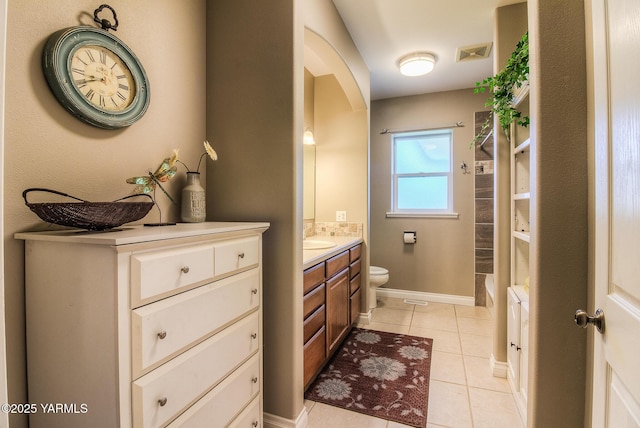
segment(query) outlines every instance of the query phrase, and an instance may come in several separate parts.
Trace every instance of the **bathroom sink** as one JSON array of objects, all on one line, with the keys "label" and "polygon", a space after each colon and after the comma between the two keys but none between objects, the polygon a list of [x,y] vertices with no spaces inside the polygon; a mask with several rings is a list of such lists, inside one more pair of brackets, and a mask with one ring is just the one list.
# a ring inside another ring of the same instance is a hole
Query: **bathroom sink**
[{"label": "bathroom sink", "polygon": [[336,246],[336,244],[332,242],[328,241],[316,240],[303,240],[303,249],[305,250],[328,249]]}]

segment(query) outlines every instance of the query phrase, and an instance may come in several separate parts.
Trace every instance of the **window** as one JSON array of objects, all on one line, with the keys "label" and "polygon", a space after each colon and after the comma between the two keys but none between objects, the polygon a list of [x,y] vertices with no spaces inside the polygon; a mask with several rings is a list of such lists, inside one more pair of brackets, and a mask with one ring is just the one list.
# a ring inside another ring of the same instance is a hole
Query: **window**
[{"label": "window", "polygon": [[392,211],[391,215],[397,214],[404,215],[454,214],[452,204],[453,199],[452,150],[452,129],[398,133],[392,135]]}]

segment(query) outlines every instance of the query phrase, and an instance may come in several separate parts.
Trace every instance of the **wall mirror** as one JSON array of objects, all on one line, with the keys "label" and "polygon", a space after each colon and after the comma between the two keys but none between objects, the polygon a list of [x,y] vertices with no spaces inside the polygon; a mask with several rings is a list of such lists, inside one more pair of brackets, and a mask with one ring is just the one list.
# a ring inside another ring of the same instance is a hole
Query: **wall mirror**
[{"label": "wall mirror", "polygon": [[314,145],[304,145],[303,180],[303,220],[313,220],[315,217],[315,191],[316,169],[316,150]]}]

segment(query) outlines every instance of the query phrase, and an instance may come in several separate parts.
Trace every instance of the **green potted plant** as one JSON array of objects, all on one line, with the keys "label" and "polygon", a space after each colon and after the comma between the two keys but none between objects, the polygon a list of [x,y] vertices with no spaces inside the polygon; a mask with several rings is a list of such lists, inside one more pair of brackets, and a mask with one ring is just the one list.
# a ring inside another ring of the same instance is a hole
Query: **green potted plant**
[{"label": "green potted plant", "polygon": [[[517,124],[525,127],[529,125],[529,117],[523,115],[514,105],[516,91],[528,82],[529,66],[529,56],[528,33],[525,33],[517,44],[515,49],[509,58],[504,68],[494,76],[488,77],[481,82],[477,82],[473,93],[484,93],[488,88],[490,95],[485,105],[491,108],[492,113],[497,116],[501,127],[509,140],[509,127],[515,120]],[[486,135],[485,131],[489,128],[491,119],[487,119],[481,130],[471,143],[473,147]]]}]

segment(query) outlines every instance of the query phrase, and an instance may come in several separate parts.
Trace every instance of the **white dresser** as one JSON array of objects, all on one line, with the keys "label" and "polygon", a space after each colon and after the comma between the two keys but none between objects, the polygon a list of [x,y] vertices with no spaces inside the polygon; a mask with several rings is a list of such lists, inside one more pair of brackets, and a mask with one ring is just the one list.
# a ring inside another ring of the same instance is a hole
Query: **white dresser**
[{"label": "white dresser", "polygon": [[15,238],[25,240],[28,392],[30,404],[38,405],[30,418],[30,428],[77,427],[258,427],[262,427],[262,233],[269,227],[269,223],[197,223],[158,227],[127,227],[107,232],[67,231],[18,233]]}]

